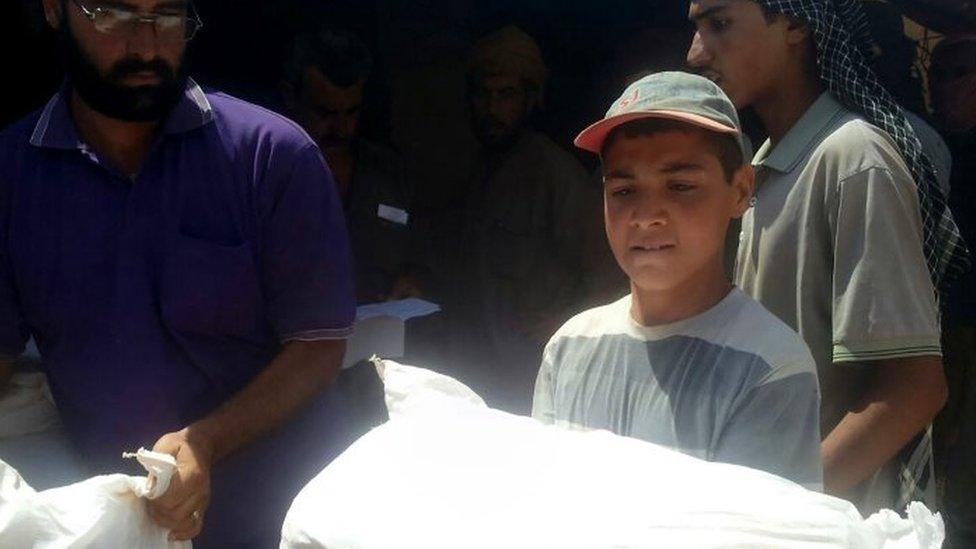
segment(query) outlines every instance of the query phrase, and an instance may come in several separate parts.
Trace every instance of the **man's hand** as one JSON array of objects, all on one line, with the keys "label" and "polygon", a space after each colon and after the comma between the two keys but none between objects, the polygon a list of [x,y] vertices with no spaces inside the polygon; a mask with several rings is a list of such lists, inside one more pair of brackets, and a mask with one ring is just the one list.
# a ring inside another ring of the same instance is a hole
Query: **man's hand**
[{"label": "man's hand", "polygon": [[200,534],[211,493],[211,471],[214,464],[255,440],[266,435],[290,420],[324,390],[338,376],[345,348],[345,340],[295,341],[285,343],[279,355],[243,389],[209,415],[178,432],[166,434],[157,441],[152,450],[172,455],[176,458],[177,470],[167,492],[157,500],[148,502],[149,514],[156,523],[171,530],[171,537],[176,540],[188,540]]},{"label": "man's hand", "polygon": [[168,489],[160,498],[147,501],[147,509],[150,516],[158,525],[171,531],[170,538],[177,541],[189,540],[197,536],[202,530],[204,515],[210,501],[210,474],[213,457],[213,449],[211,444],[191,427],[183,430],[162,436],[153,447],[153,451],[173,455],[176,459],[176,470]]},{"label": "man's hand", "polygon": [[419,298],[423,297],[420,282],[415,278],[411,276],[400,276],[394,283],[388,297],[388,301],[393,301],[410,298]]}]

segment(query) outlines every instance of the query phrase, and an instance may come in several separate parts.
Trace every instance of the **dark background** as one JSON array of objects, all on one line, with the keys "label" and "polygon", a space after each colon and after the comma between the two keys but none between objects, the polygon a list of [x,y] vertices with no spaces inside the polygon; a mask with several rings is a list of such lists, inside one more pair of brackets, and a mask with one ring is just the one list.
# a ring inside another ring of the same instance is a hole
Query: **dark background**
[{"label": "dark background", "polygon": [[[622,90],[628,76],[645,69],[681,68],[692,31],[686,20],[687,3],[670,0],[254,0],[196,0],[204,27],[188,48],[187,60],[191,75],[206,87],[213,87],[273,109],[280,109],[279,85],[282,61],[292,36],[326,26],[355,30],[373,50],[377,66],[363,125],[368,137],[391,144],[405,156],[409,176],[416,182],[420,201],[435,208],[448,187],[467,176],[467,159],[474,148],[464,96],[466,55],[476,38],[507,24],[516,24],[537,40],[550,70],[544,109],[533,123],[569,151],[574,133],[600,116]],[[0,128],[43,106],[62,80],[62,74],[52,32],[43,20],[40,0],[4,0],[13,10],[0,20],[0,43],[9,67],[4,101],[0,102]],[[592,167],[594,159],[579,154],[580,159]]]},{"label": "dark background", "polygon": [[[468,128],[464,73],[467,54],[475,39],[507,24],[516,24],[537,40],[550,70],[543,109],[532,123],[592,169],[596,159],[573,149],[571,140],[580,129],[601,116],[636,72],[682,68],[692,29],[686,19],[687,1],[666,0],[196,0],[205,27],[189,47],[187,61],[191,75],[204,86],[215,88],[280,111],[279,87],[282,59],[294,34],[326,27],[355,30],[373,50],[377,68],[371,83],[362,127],[367,137],[390,144],[403,155],[408,172],[418,191],[418,208],[438,210],[454,185],[468,177],[468,159],[477,146]],[[7,65],[0,119],[0,128],[41,107],[63,79],[53,35],[41,16],[41,0],[3,0],[5,11],[0,19],[0,47]],[[976,15],[976,3],[965,9],[955,0],[896,0],[898,5],[958,23]],[[755,127],[746,116],[747,129]]]}]

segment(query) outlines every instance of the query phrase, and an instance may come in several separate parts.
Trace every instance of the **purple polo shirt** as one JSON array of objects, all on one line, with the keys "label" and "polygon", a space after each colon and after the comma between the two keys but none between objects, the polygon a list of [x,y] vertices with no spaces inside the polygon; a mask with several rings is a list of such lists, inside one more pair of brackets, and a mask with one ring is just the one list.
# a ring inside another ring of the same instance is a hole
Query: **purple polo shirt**
[{"label": "purple polo shirt", "polygon": [[70,433],[97,470],[120,470],[119,452],[153,444],[157,437],[201,418],[245,386],[273,359],[285,341],[343,338],[350,334],[355,312],[349,249],[342,208],[329,172],[314,142],[295,124],[279,115],[221,93],[206,93],[191,81],[181,102],[170,112],[139,175],[131,178],[116,171],[80,139],[69,113],[67,87],[53,97],[44,109],[0,133],[0,353],[18,355],[31,334],[37,340],[58,406]]}]

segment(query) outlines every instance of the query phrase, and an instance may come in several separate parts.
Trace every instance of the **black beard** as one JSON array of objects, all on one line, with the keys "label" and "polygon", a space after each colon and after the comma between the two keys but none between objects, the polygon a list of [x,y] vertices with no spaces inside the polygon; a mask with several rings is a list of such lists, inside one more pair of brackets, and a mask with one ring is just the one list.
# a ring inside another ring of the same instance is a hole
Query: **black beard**
[{"label": "black beard", "polygon": [[[66,70],[72,86],[86,104],[99,113],[114,119],[132,122],[155,122],[163,119],[182,97],[187,78],[181,71],[177,72],[159,58],[148,62],[132,58],[125,59],[115,64],[106,75],[102,75],[97,68],[85,55],[65,22],[59,34],[60,48],[66,64]],[[124,76],[143,71],[151,71],[160,77],[160,83],[155,85],[127,86],[119,83]]]}]

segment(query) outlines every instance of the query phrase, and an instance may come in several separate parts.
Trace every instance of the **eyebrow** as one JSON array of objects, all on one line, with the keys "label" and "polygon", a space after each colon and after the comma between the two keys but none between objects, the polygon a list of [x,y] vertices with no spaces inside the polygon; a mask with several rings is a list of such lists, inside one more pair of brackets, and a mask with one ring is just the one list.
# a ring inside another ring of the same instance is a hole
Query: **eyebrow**
[{"label": "eyebrow", "polygon": [[724,4],[720,4],[705,9],[699,13],[693,15],[689,15],[689,20],[696,22],[717,15],[728,8],[728,5]]},{"label": "eyebrow", "polygon": [[[97,7],[103,7],[129,10],[132,11],[138,11],[140,7],[123,0],[101,0],[103,1],[93,2]],[[162,2],[152,7],[153,10],[167,9],[186,9],[190,3],[186,0],[173,0]]]},{"label": "eyebrow", "polygon": [[154,9],[170,9],[174,8],[179,9],[184,9],[188,7],[190,2],[187,0],[170,0],[172,1],[161,2],[156,5]]},{"label": "eyebrow", "polygon": [[127,2],[122,1],[104,0],[92,2],[90,3],[96,7],[113,8],[131,10],[136,10],[137,6]]},{"label": "eyebrow", "polygon": [[615,179],[626,179],[630,180],[635,179],[635,175],[631,171],[623,169],[615,169],[604,173],[602,178],[604,183],[608,180]]},{"label": "eyebrow", "polygon": [[659,173],[671,175],[672,174],[690,172],[699,172],[704,170],[703,166],[699,164],[691,162],[674,162],[676,163],[667,164],[659,170]]}]

